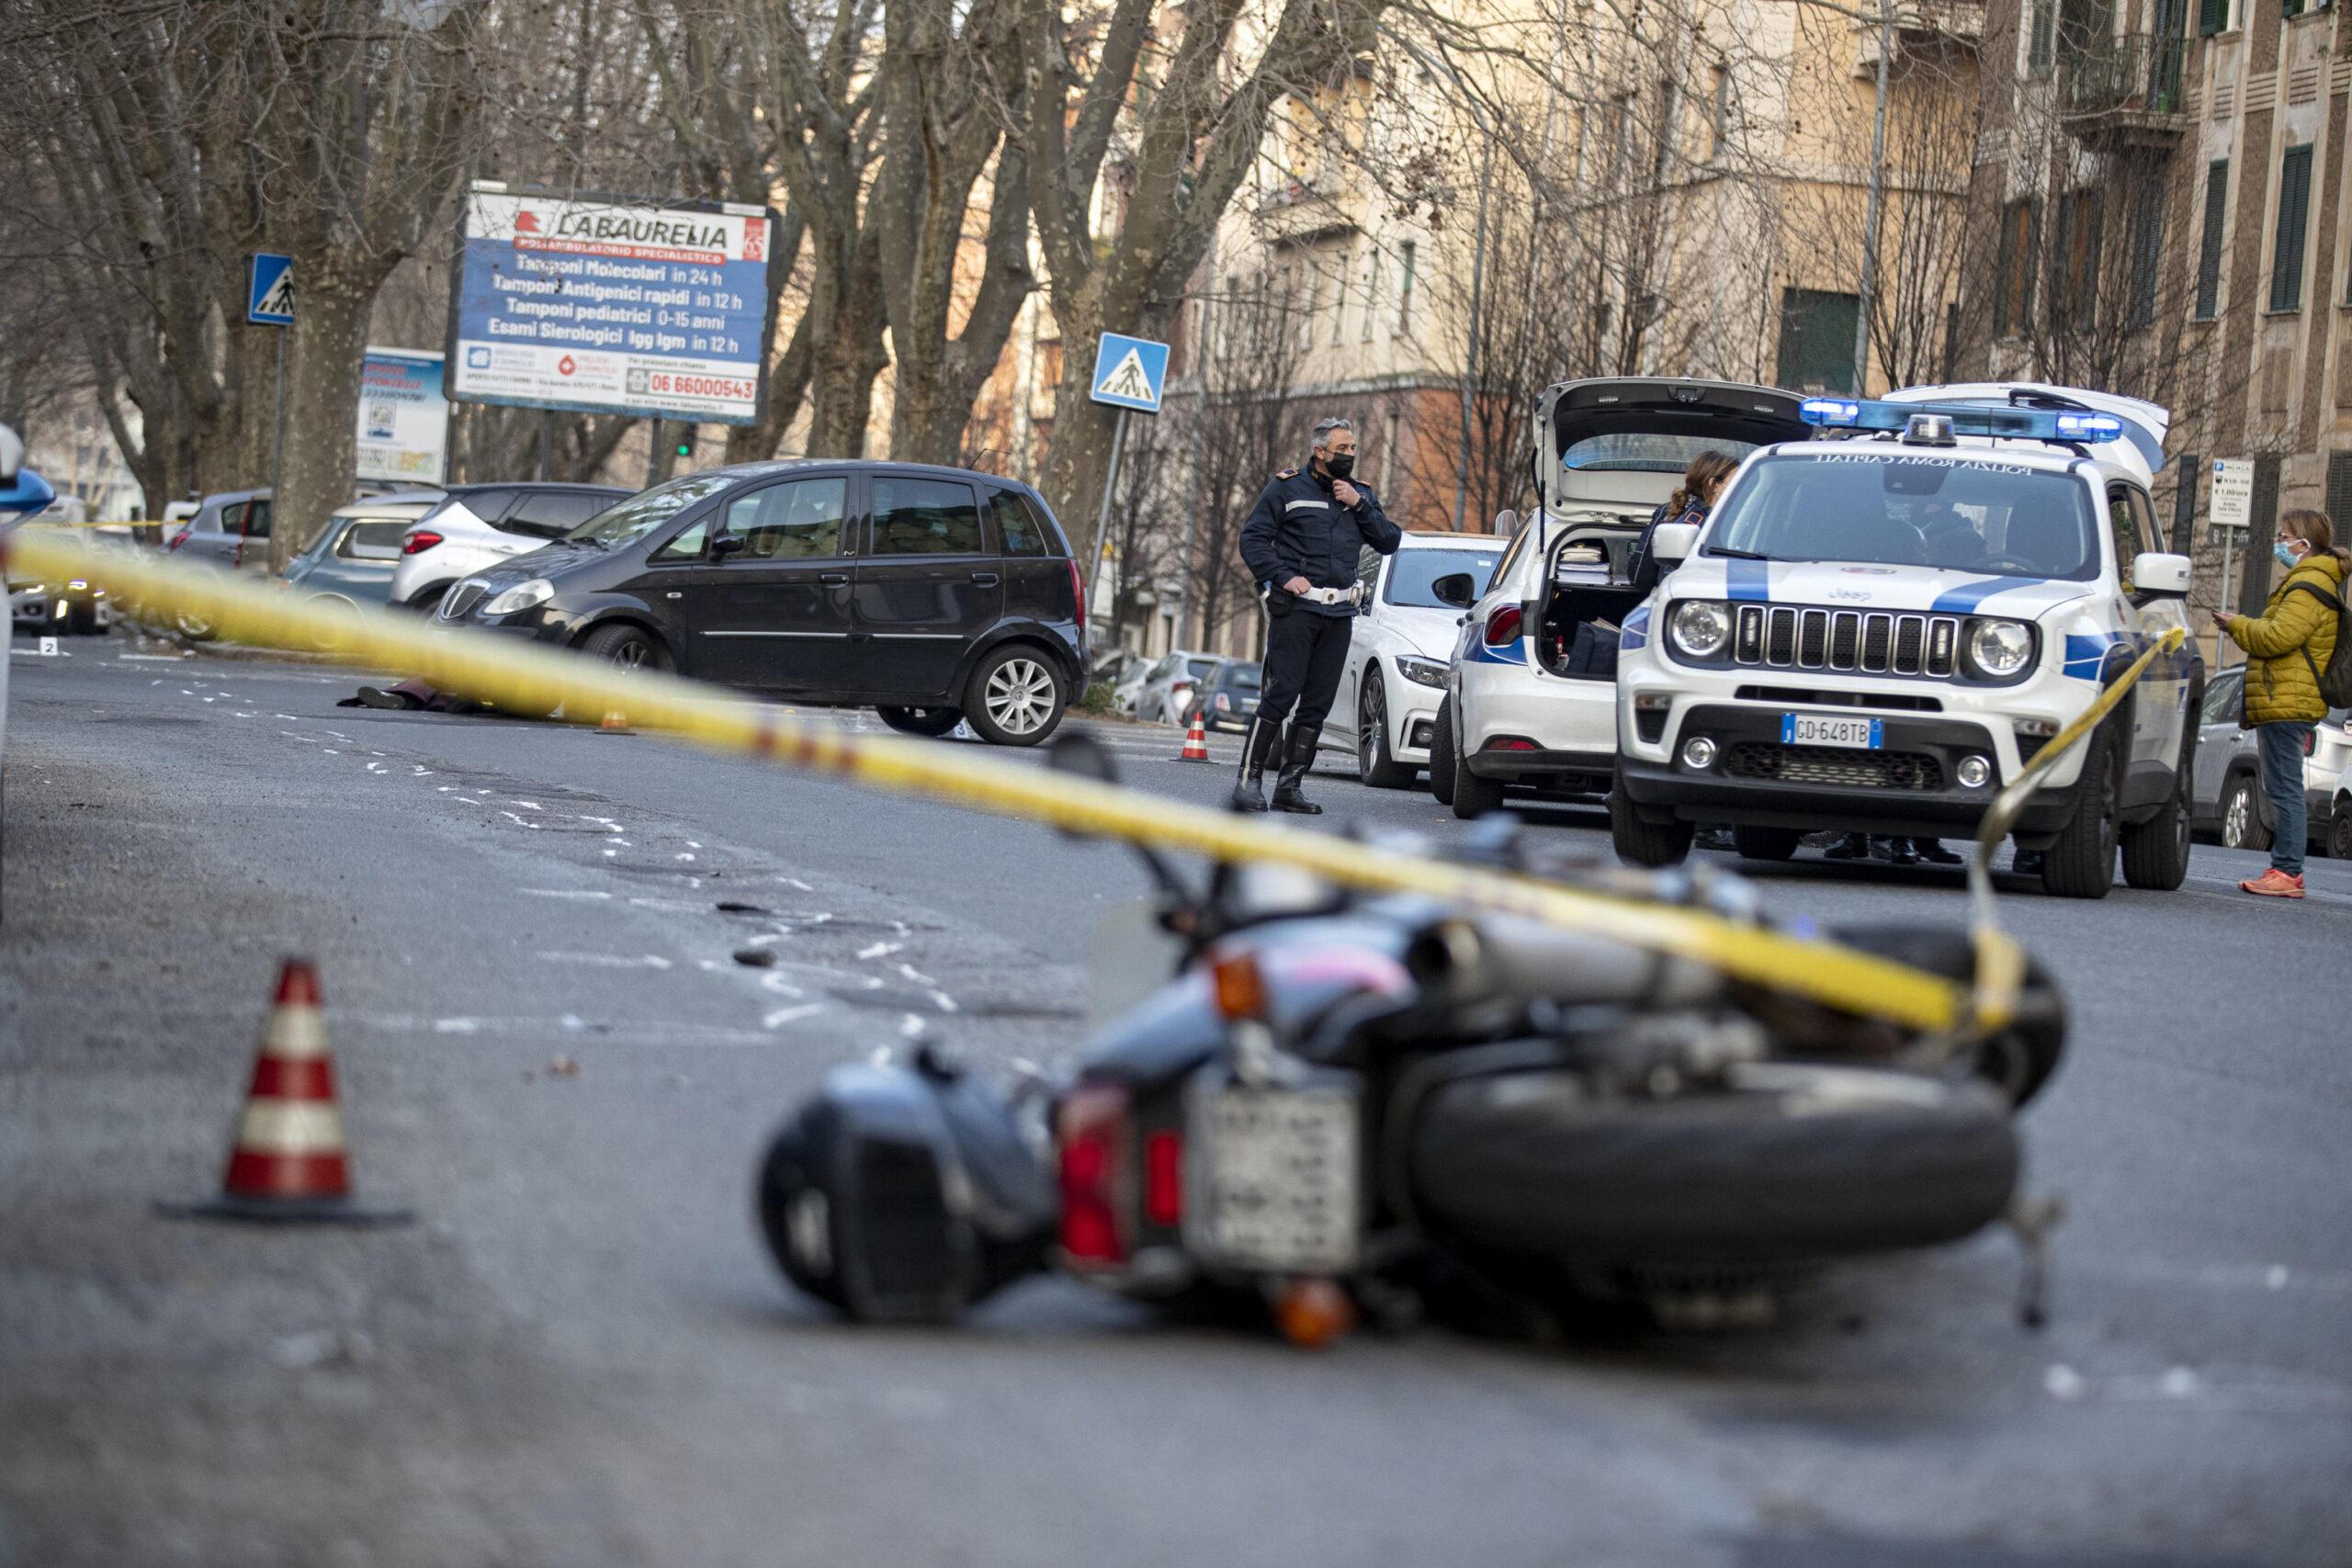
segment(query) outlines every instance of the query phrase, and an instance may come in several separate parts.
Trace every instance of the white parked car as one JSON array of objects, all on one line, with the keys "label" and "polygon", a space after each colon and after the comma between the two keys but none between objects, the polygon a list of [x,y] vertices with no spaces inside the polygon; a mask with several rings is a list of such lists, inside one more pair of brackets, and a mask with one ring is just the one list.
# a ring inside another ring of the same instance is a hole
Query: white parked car
[{"label": "white parked car", "polygon": [[1466,573],[1477,593],[1484,592],[1510,541],[1493,535],[1406,533],[1396,552],[1385,556],[1367,549],[1363,572],[1371,592],[1354,626],[1339,694],[1320,739],[1320,750],[1353,752],[1362,782],[1381,788],[1408,788],[1429,763],[1430,741],[1464,611],[1437,598],[1431,586],[1438,578]]},{"label": "white parked car", "polygon": [[1219,656],[1186,650],[1174,650],[1151,665],[1136,689],[1133,714],[1141,721],[1172,724],[1182,724],[1195,691],[1211,677],[1224,661]]},{"label": "white parked car", "polygon": [[[1743,855],[1785,860],[1807,830],[1832,829],[1910,836],[1971,835],[1997,791],[2155,639],[2186,624],[2189,560],[2164,550],[2148,493],[2169,416],[2138,400],[2037,385],[1973,385],[1906,389],[1881,401],[1808,399],[1804,416],[1835,438],[1772,446],[1747,457],[1703,527],[1662,526],[1653,547],[1671,570],[1623,629],[1616,690],[1621,747],[1610,814],[1618,853],[1644,866],[1679,862],[1700,822],[1729,824]],[[2158,656],[2123,706],[2052,768],[2014,833],[2018,851],[2041,856],[2044,889],[2065,897],[2103,897],[2112,881],[2119,845],[2128,883],[2167,890],[2184,880],[2190,836],[2190,784],[2204,668],[2193,644]]]},{"label": "white parked car", "polygon": [[447,486],[441,503],[409,528],[389,592],[390,605],[432,611],[453,583],[470,573],[543,547],[633,493],[625,488],[547,482]]},{"label": "white parked car", "polygon": [[1652,514],[1676,490],[1691,458],[1713,448],[1736,458],[1766,443],[1808,435],[1795,395],[1757,386],[1657,378],[1605,378],[1562,383],[1539,400],[1537,468],[1544,507],[1513,538],[1487,585],[1442,577],[1431,584],[1437,598],[1469,611],[1454,646],[1446,693],[1433,725],[1429,767],[1432,793],[1465,819],[1499,807],[1507,785],[1529,785],[1551,794],[1598,795],[1610,787],[1616,748],[1615,682],[1618,629],[1643,597],[1628,583],[1629,553]]}]

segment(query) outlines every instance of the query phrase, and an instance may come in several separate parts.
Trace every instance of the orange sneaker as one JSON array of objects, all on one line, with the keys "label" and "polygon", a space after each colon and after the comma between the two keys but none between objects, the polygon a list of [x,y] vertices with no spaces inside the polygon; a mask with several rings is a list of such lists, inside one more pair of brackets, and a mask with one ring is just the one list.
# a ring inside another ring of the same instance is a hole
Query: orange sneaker
[{"label": "orange sneaker", "polygon": [[2241,891],[2256,896],[2299,899],[2305,897],[2303,878],[2300,875],[2289,875],[2273,867],[2266,871],[2260,878],[2239,882]]}]

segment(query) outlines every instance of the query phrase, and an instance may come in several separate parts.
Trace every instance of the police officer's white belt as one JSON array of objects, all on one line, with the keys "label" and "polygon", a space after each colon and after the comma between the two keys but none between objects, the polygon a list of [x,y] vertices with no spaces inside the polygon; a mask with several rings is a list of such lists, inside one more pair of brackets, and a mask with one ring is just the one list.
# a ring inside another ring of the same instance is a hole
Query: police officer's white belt
[{"label": "police officer's white belt", "polygon": [[1346,589],[1313,587],[1296,593],[1295,597],[1327,604],[1361,604],[1363,599],[1365,585],[1358,581]]}]

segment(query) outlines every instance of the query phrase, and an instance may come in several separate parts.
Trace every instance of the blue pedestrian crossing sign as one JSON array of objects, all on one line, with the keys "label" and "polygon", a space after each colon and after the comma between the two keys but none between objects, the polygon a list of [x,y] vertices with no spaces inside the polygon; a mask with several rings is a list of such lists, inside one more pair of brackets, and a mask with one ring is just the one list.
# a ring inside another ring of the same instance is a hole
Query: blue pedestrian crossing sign
[{"label": "blue pedestrian crossing sign", "polygon": [[248,322],[288,327],[295,323],[292,264],[290,256],[257,252],[250,257]]},{"label": "blue pedestrian crossing sign", "polygon": [[1159,409],[1170,353],[1168,344],[1105,333],[1100,340],[1092,381],[1091,400],[1100,403],[1156,414]]}]

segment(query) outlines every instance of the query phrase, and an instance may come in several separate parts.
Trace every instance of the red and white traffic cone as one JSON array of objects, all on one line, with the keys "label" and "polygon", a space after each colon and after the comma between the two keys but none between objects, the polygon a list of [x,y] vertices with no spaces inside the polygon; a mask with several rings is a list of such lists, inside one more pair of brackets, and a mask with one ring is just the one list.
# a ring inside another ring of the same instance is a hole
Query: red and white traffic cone
[{"label": "red and white traffic cone", "polygon": [[340,1116],[332,1055],[324,1026],[315,968],[307,959],[287,959],[284,964],[218,1200],[198,1204],[163,1206],[175,1215],[277,1222],[400,1223],[412,1217],[407,1212],[363,1208],[353,1201],[349,1156]]},{"label": "red and white traffic cone", "polygon": [[1203,717],[1200,712],[1196,710],[1191,721],[1179,761],[1210,762]]}]

